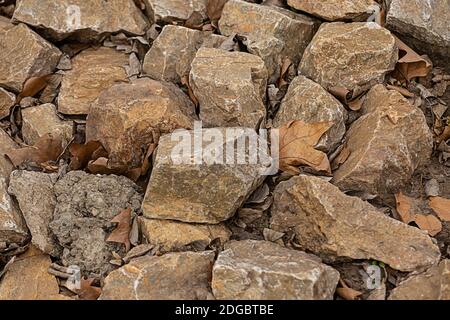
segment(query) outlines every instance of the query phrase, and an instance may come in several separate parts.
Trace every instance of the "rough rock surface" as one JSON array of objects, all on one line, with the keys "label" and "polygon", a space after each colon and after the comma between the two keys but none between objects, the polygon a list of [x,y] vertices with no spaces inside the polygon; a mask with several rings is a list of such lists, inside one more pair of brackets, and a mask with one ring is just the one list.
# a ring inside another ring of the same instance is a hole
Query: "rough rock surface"
[{"label": "rough rock surface", "polygon": [[297,76],[290,84],[287,92],[273,121],[274,127],[280,127],[284,124],[292,120],[301,120],[307,123],[326,122],[334,122],[334,124],[322,137],[316,147],[326,152],[334,150],[341,142],[346,130],[345,124],[347,117],[347,112],[340,102],[318,84],[310,80],[303,76]]},{"label": "rough rock surface", "polygon": [[206,127],[227,127],[238,126],[254,128],[265,113],[264,103],[267,83],[267,70],[263,62],[259,57],[246,53],[232,52],[211,48],[201,48],[193,61],[190,76],[190,83],[200,106],[200,117]]},{"label": "rough rock surface", "polygon": [[136,167],[141,165],[146,152],[152,141],[153,132],[158,131],[162,134],[171,132],[179,128],[192,128],[195,117],[195,107],[188,97],[177,87],[170,83],[160,82],[146,78],[143,78],[128,84],[118,84],[103,92],[100,96],[92,105],[87,121],[86,135],[88,141],[100,141],[108,152],[110,161],[114,164]]},{"label": "rough rock surface", "polygon": [[374,85],[384,81],[386,73],[393,70],[398,60],[398,49],[395,43],[395,39],[390,32],[374,22],[366,23],[346,23],[336,22],[322,25],[305,51],[299,67],[299,73],[317,82],[328,90],[334,87],[341,87],[353,92],[357,95]]},{"label": "rough rock surface", "polygon": [[134,0],[110,0],[106,1],[90,0],[23,0],[18,3],[13,16],[13,21],[18,21],[23,22],[37,29],[43,34],[54,41],[60,41],[72,36],[75,40],[87,42],[100,39],[104,36],[112,33],[125,32],[129,34],[139,35],[143,35],[148,25],[143,14],[135,5]]},{"label": "rough rock surface", "polygon": [[311,176],[300,176],[281,183],[276,187],[274,203],[272,209],[271,228],[275,230],[285,232],[292,229],[296,235],[296,239],[303,249],[316,254],[327,261],[349,258],[381,261],[400,271],[410,271],[426,269],[439,261],[440,255],[439,249],[425,232],[394,219],[387,217],[370,204],[356,197],[347,196],[336,187],[320,178]]},{"label": "rough rock surface", "polygon": [[2,119],[9,116],[10,112],[10,109],[14,106],[16,98],[15,95],[9,92],[2,88],[0,88],[0,119]]},{"label": "rough rock surface", "polygon": [[245,240],[247,241],[235,241],[228,243],[224,251],[220,253],[213,267],[212,289],[215,297],[221,300],[237,299],[248,300],[332,300],[339,278],[339,272],[328,266],[323,264],[317,258],[302,252],[285,248],[271,242],[263,241]]},{"label": "rough rock surface", "polygon": [[388,193],[395,193],[400,188],[407,184],[416,169],[427,162],[431,155],[433,144],[432,136],[421,110],[413,106],[397,91],[388,90],[382,85],[377,85],[370,90],[363,106],[364,115],[352,124],[347,133],[347,146],[350,152],[350,156],[339,168],[334,174],[333,183],[343,190],[357,191],[369,194],[382,196]]},{"label": "rough rock surface", "polygon": [[100,300],[203,300],[211,295],[209,286],[209,282],[211,278],[211,271],[215,256],[213,251],[194,253],[196,252],[169,253],[162,256],[145,256],[133,260],[128,264],[115,271],[111,272],[105,280],[105,285]]},{"label": "rough rock surface", "polygon": [[73,115],[84,114],[89,114],[90,104],[98,98],[101,92],[109,88],[118,82],[127,82],[127,75],[124,67],[129,61],[128,55],[111,48],[102,47],[97,49],[89,49],[85,50],[72,59],[72,69],[64,75],[58,99],[58,109],[61,113]]},{"label": "rough rock surface", "polygon": [[23,24],[22,23],[5,31],[0,31],[0,42],[1,46],[0,55],[0,86],[5,88],[15,93],[21,92],[24,82],[30,78],[44,76],[52,73],[59,61],[61,56],[60,50]]},{"label": "rough rock surface", "polygon": [[244,43],[250,53],[260,56],[264,61],[268,70],[269,76],[269,83],[274,83],[278,80],[280,73],[280,67],[287,57],[296,65],[300,60],[302,55],[317,29],[318,23],[315,19],[280,8],[272,6],[265,6],[254,4],[239,0],[230,0],[225,4],[219,24],[221,34],[228,36],[236,33],[247,38]]},{"label": "rough rock surface", "polygon": [[206,9],[208,0],[143,0],[146,7],[146,13],[151,22],[161,24],[178,22],[182,22],[187,20],[194,14],[198,15],[203,20],[207,20],[207,11]]}]

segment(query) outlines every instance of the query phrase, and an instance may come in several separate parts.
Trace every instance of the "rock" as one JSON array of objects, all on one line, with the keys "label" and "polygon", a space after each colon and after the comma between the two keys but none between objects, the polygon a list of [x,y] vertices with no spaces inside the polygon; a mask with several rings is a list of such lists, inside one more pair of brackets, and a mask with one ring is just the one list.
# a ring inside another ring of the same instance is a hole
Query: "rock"
[{"label": "rock", "polygon": [[271,228],[278,231],[285,232],[292,230],[296,234],[296,239],[303,249],[318,255],[327,262],[351,259],[377,260],[389,265],[394,269],[407,272],[426,269],[439,261],[440,255],[439,248],[426,233],[421,230],[386,216],[368,203],[356,197],[347,196],[336,187],[320,178],[311,176],[298,176],[276,186],[274,202],[272,209]]},{"label": "rock", "polygon": [[263,241],[245,240],[247,241],[233,241],[226,245],[226,249],[220,253],[213,267],[212,289],[215,297],[220,300],[332,300],[339,278],[339,272],[332,268],[321,263],[318,259],[300,251],[285,248],[271,242]]},{"label": "rock", "polygon": [[287,92],[274,119],[273,123],[275,127],[279,127],[292,120],[301,120],[307,123],[326,122],[331,121],[335,124],[325,133],[315,148],[328,152],[334,150],[341,142],[346,130],[345,124],[347,117],[347,112],[340,102],[319,85],[303,76],[297,76],[290,84]]},{"label": "rock", "polygon": [[436,62],[450,72],[450,67],[448,63],[448,58],[450,55],[450,27],[448,23],[450,19],[450,3],[446,0],[424,1],[396,0],[392,0],[386,19],[386,27],[391,30],[399,34],[406,43],[422,53],[426,53]]},{"label": "rock", "polygon": [[163,251],[177,251],[181,249],[189,249],[189,247],[203,250],[211,244],[214,240],[219,239],[222,244],[228,241],[231,235],[231,231],[223,224],[213,225],[191,224],[168,220],[164,220],[140,218],[140,224],[142,233],[147,240],[149,244],[161,246]]},{"label": "rock", "polygon": [[202,32],[200,31],[179,26],[168,25],[163,28],[161,33],[155,41],[145,57],[143,68],[144,73],[156,80],[162,80],[181,84],[184,77],[188,77],[191,68],[191,64],[195,56],[198,49],[202,46],[219,46],[227,38],[220,36]]},{"label": "rock", "polygon": [[195,107],[188,97],[177,87],[170,83],[160,82],[146,78],[143,78],[128,84],[118,84],[103,92],[100,96],[92,105],[87,121],[86,135],[88,141],[100,141],[108,152],[111,163],[121,165],[126,165],[133,168],[141,165],[148,148],[152,141],[153,132],[158,131],[162,134],[169,133],[179,128],[192,128],[195,117]]},{"label": "rock", "polygon": [[10,112],[10,109],[14,106],[16,99],[15,95],[7,91],[2,88],[0,88],[0,119],[2,119],[9,116]]},{"label": "rock", "polygon": [[60,137],[63,142],[64,146],[71,140],[73,131],[73,121],[64,121],[56,114],[56,107],[52,104],[44,104],[37,106],[21,109],[22,117],[22,135],[25,143],[29,145],[34,145],[39,138],[50,133],[55,137]]},{"label": "rock", "polygon": [[364,21],[372,15],[375,9],[375,6],[379,7],[374,0],[288,0],[288,5],[293,8],[307,13],[328,21],[346,21],[350,20],[355,21]]},{"label": "rock", "polygon": [[450,260],[446,259],[441,261],[439,265],[435,265],[425,272],[421,274],[411,276],[407,279],[399,284],[397,287],[392,290],[389,300],[450,300]]},{"label": "rock", "polygon": [[336,22],[322,25],[305,51],[299,67],[299,73],[319,83],[327,90],[336,87],[341,87],[353,92],[355,96],[376,84],[383,82],[386,74],[394,69],[398,58],[398,49],[395,43],[395,39],[390,32],[373,22],[367,23],[346,23]]},{"label": "rock", "polygon": [[5,31],[14,27],[15,26],[11,23],[9,18],[0,15],[0,32]]},{"label": "rock", "polygon": [[295,65],[297,65],[318,27],[318,21],[303,15],[287,10],[273,6],[264,6],[239,0],[230,0],[225,4],[219,24],[219,28],[222,35],[229,36],[236,33],[241,36],[247,37],[244,43],[250,53],[260,56],[264,61],[268,70],[269,76],[269,83],[275,83],[278,79],[280,75],[280,69],[283,63],[286,59],[290,59]]},{"label": "rock", "polygon": [[260,119],[265,116],[265,107],[264,103],[267,83],[267,70],[262,60],[258,56],[240,52],[232,52],[211,48],[201,48],[193,61],[190,76],[190,84],[200,106],[200,117],[206,127],[227,127],[238,126],[255,128]]},{"label": "rock", "polygon": [[90,109],[90,104],[95,101],[104,90],[108,89],[118,82],[128,82],[127,74],[124,66],[129,63],[129,57],[124,53],[119,52],[111,48],[101,47],[97,49],[89,49],[85,50],[73,58],[72,63],[72,70],[66,72],[63,78],[60,91],[58,98],[58,109],[61,113],[73,115],[88,114]]},{"label": "rock", "polygon": [[138,213],[142,197],[139,193],[139,187],[127,178],[113,175],[92,175],[79,171],[71,171],[56,183],[54,187],[57,202],[54,213],[54,219],[49,225],[58,242],[64,249],[61,258],[65,266],[74,265],[79,266],[84,275],[95,276],[104,276],[114,268],[108,263],[112,258],[111,251],[122,252],[123,245],[104,242],[108,235],[107,230],[112,227],[110,221],[124,209],[131,208],[133,212]]},{"label": "rock", "polygon": [[368,94],[363,107],[363,116],[353,123],[347,133],[347,146],[351,154],[334,174],[333,183],[343,190],[363,192],[372,195],[378,195],[383,196],[390,193],[395,193],[408,183],[414,171],[428,161],[432,153],[433,141],[432,136],[423,113],[420,109],[413,106],[397,91],[388,90],[382,85],[376,85]]},{"label": "rock", "polygon": [[115,271],[111,272],[106,278],[100,300],[205,300],[210,294],[209,281],[211,277],[211,271],[215,255],[213,251],[194,253],[196,252],[169,253],[162,256],[146,256],[134,259],[128,264]]},{"label": "rock", "polygon": [[[57,65],[62,54],[58,49],[23,24],[20,24],[5,31],[0,31],[0,41],[2,48],[0,51],[0,86],[5,88],[15,93],[21,92],[25,81],[32,77],[38,77],[47,75],[52,73]],[[16,42],[20,39],[20,45]]]},{"label": "rock", "polygon": [[87,0],[61,0],[57,1],[49,0],[22,0],[17,6],[13,16],[13,21],[18,22],[23,22],[35,28],[46,37],[58,42],[70,37],[75,40],[83,42],[87,42],[99,40],[108,35],[113,33],[124,32],[134,35],[143,35],[148,27],[148,24],[143,14],[135,5],[133,0],[113,0],[109,1]]},{"label": "rock", "polygon": [[38,172],[17,170],[13,172],[10,177],[10,182],[8,192],[16,198],[32,237],[32,243],[43,252],[58,258],[62,248],[54,241],[54,236],[49,228],[49,224],[53,219],[53,215],[56,204],[56,199],[53,187],[57,178],[57,174],[50,174]]},{"label": "rock", "polygon": [[208,0],[143,0],[146,7],[146,13],[148,17],[153,23],[164,24],[172,24],[187,21],[194,13],[203,21],[207,19],[207,11],[206,9]]}]

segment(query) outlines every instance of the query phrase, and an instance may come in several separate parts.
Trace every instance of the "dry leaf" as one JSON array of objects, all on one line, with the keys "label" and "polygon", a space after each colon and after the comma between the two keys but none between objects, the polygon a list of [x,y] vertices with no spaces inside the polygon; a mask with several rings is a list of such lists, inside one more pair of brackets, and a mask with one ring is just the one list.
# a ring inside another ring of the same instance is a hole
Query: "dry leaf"
[{"label": "dry leaf", "polygon": [[98,287],[93,286],[94,279],[83,279],[85,278],[81,279],[81,288],[75,291],[81,300],[97,300],[100,295],[101,295],[102,289]]},{"label": "dry leaf", "polygon": [[16,104],[20,103],[21,100],[25,97],[32,97],[34,96],[45,88],[48,84],[50,79],[51,79],[52,75],[44,75],[46,76],[36,77],[32,77],[25,81],[22,91],[17,97],[16,102]]},{"label": "dry leaf", "polygon": [[400,93],[405,97],[410,98],[414,98],[415,96],[414,94],[405,88],[403,87],[392,85],[387,85],[386,88],[390,90],[394,90]]},{"label": "dry leaf", "polygon": [[69,150],[71,157],[70,166],[70,170],[74,170],[83,169],[87,167],[90,161],[94,161],[102,157],[108,157],[108,154],[100,142],[96,141],[90,141],[84,144],[74,143],[70,145]]},{"label": "dry leaf", "polygon": [[364,94],[352,100],[347,102],[347,106],[353,111],[359,111],[362,107],[364,103],[366,96]]},{"label": "dry leaf", "polygon": [[336,86],[338,87],[333,87],[329,89],[329,92],[339,99],[341,101],[345,103],[346,105],[353,97],[353,92],[344,87],[342,87]]},{"label": "dry leaf", "polygon": [[402,222],[408,224],[413,221],[414,221],[414,214],[412,211],[414,199],[411,198],[407,196],[400,192],[395,195],[396,201],[396,208]]},{"label": "dry leaf", "polygon": [[417,214],[413,217],[415,222],[419,227],[419,228],[428,232],[430,236],[434,236],[440,232],[441,232],[442,228],[442,224],[439,219],[432,215],[427,215]]},{"label": "dry leaf", "polygon": [[131,221],[131,214],[132,210],[129,208],[124,210],[110,221],[118,224],[116,228],[109,236],[106,241],[109,242],[121,243],[125,245],[126,251],[127,253],[130,249],[131,245],[130,241]]},{"label": "dry leaf", "polygon": [[185,21],[184,26],[184,27],[198,30],[202,30],[203,22],[203,17],[201,13],[197,11],[194,11],[190,17]]},{"label": "dry leaf", "polygon": [[432,210],[436,213],[441,220],[445,221],[450,222],[450,199],[448,199],[440,197],[430,197],[429,201],[429,205]]},{"label": "dry leaf", "polygon": [[216,27],[217,27],[217,23],[218,21],[221,17],[224,5],[229,1],[227,0],[209,0],[207,6],[207,14],[210,19],[212,24]]},{"label": "dry leaf", "polygon": [[436,142],[439,144],[443,141],[450,139],[450,126],[446,126],[443,131],[442,134],[437,137]]},{"label": "dry leaf", "polygon": [[347,286],[345,282],[342,280],[339,281],[342,287],[336,289],[336,293],[342,298],[346,300],[355,300],[360,296],[362,295],[362,292],[355,290]]},{"label": "dry leaf", "polygon": [[400,81],[406,80],[408,83],[412,79],[416,77],[426,77],[432,68],[432,64],[418,54],[398,38],[394,36],[396,40],[396,43],[399,49],[399,54],[400,58],[392,75],[395,78]]}]

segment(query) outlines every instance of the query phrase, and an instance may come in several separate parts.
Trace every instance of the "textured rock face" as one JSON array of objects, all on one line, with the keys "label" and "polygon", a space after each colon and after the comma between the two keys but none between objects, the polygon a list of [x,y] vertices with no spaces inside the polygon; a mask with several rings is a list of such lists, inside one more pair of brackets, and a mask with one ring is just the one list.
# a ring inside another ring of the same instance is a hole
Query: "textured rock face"
[{"label": "textured rock face", "polygon": [[263,62],[259,57],[247,53],[233,52],[210,48],[200,48],[193,62],[190,77],[190,83],[200,105],[200,117],[206,127],[229,127],[238,126],[254,128],[265,113],[265,108],[264,104],[267,80],[267,70]]},{"label": "textured rock face", "polygon": [[230,0],[225,5],[223,11],[222,16],[219,22],[219,27],[221,34],[228,36],[235,33],[247,37],[245,43],[249,52],[260,56],[264,61],[268,70],[270,83],[276,82],[280,74],[280,68],[284,60],[288,57],[295,65],[299,62],[305,49],[312,38],[316,30],[318,25],[317,21],[306,16],[273,6],[263,6],[239,0]]},{"label": "textured rock face", "polygon": [[246,240],[246,241],[234,241],[229,243],[224,251],[220,253],[213,267],[212,289],[215,297],[222,300],[234,299],[253,300],[332,300],[339,278],[339,273],[332,268],[323,264],[317,258],[302,252],[285,248],[271,242],[263,241]]},{"label": "textured rock face", "polygon": [[327,260],[348,258],[355,259],[371,259],[384,262],[396,270],[405,271],[423,270],[438,262],[440,257],[439,249],[425,232],[401,222],[385,216],[370,204],[355,197],[347,196],[336,187],[320,178],[309,176],[300,176],[281,183],[276,187],[274,203],[272,209],[271,228],[278,231],[294,230],[297,240],[304,249],[314,253]]},{"label": "textured rock face", "polygon": [[15,95],[7,91],[2,88],[0,88],[0,119],[2,119],[10,115],[10,110],[14,105],[16,99]]},{"label": "textured rock face", "polygon": [[279,127],[288,122],[294,120],[301,120],[307,123],[326,122],[334,122],[334,124],[322,137],[316,147],[327,152],[336,148],[340,143],[346,131],[345,122],[347,118],[347,112],[340,102],[319,85],[303,76],[298,76],[292,81],[276,115],[273,122],[275,127]]},{"label": "textured rock face", "polygon": [[152,142],[153,132],[169,133],[179,128],[192,128],[195,117],[195,108],[193,104],[185,94],[173,84],[155,81],[147,78],[143,78],[128,84],[118,84],[103,92],[100,96],[92,105],[87,121],[86,135],[88,141],[100,141],[109,153],[109,159],[114,164],[136,167],[141,165],[148,148]]},{"label": "textured rock face", "polygon": [[209,286],[209,282],[211,278],[211,271],[214,259],[214,252],[209,251],[198,253],[191,252],[175,253],[170,253],[159,257],[155,256],[150,257],[146,256],[135,259],[128,264],[115,271],[111,272],[105,280],[105,285],[100,300],[199,300],[203,300],[211,295]]},{"label": "textured rock face", "polygon": [[327,90],[334,87],[343,87],[350,91],[354,90],[355,96],[376,84],[383,82],[386,74],[394,69],[398,58],[398,49],[395,44],[395,40],[389,31],[374,23],[342,23],[338,22],[323,24],[306,50],[299,66],[299,73],[319,83]]},{"label": "textured rock face", "polygon": [[206,9],[208,0],[144,0],[146,7],[146,14],[152,22],[160,24],[165,23],[182,22],[188,20],[194,13],[204,20],[207,20],[207,11]]},{"label": "textured rock face", "polygon": [[58,109],[61,113],[73,115],[84,114],[88,114],[90,109],[90,104],[98,98],[101,92],[109,88],[118,82],[127,82],[127,75],[124,67],[129,61],[128,55],[111,48],[102,47],[98,49],[87,49],[72,59],[72,69],[64,75],[58,99]]},{"label": "textured rock face", "polygon": [[349,157],[334,174],[333,182],[343,190],[359,191],[374,195],[382,195],[395,192],[408,182],[416,168],[426,163],[431,155],[433,142],[431,133],[421,110],[412,106],[399,92],[387,90],[382,84],[372,88],[368,94],[363,109],[364,115],[352,124],[347,133],[347,145],[351,153]]},{"label": "textured rock face", "polygon": [[448,22],[450,19],[450,2],[447,0],[423,1],[415,0],[392,0],[386,19],[386,27],[394,32],[399,33],[402,39],[410,45],[422,53],[426,53],[440,65],[450,71],[450,67],[448,61],[450,54],[450,26]]},{"label": "textured rock face", "polygon": [[0,51],[0,86],[16,93],[21,91],[26,80],[32,77],[37,77],[47,75],[52,73],[58,63],[62,53],[55,47],[23,24],[20,24],[5,31],[0,31],[0,43],[2,47]]},{"label": "textured rock face", "polygon": [[47,37],[55,41],[60,41],[73,36],[76,40],[86,42],[88,41],[99,40],[102,36],[123,31],[130,34],[139,35],[143,35],[148,25],[143,15],[135,5],[133,0],[110,0],[106,1],[90,0],[22,0],[18,4],[13,16],[13,21],[18,21],[23,22],[38,29]]}]

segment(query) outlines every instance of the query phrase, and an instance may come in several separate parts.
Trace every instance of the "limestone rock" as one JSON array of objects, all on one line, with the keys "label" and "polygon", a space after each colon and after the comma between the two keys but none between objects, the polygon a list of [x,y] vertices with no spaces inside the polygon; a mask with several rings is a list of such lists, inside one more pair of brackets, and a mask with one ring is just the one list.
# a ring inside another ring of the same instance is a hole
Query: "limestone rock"
[{"label": "limestone rock", "polygon": [[213,251],[196,253],[194,252],[170,253],[161,256],[146,256],[134,259],[130,263],[111,273],[106,277],[105,282],[100,300],[205,300],[210,294],[209,281],[211,277],[211,271],[215,255]]},{"label": "limestone rock", "polygon": [[400,271],[412,271],[426,269],[439,261],[440,252],[438,247],[426,233],[421,230],[386,216],[368,203],[356,197],[347,196],[336,187],[320,178],[311,176],[299,176],[279,184],[276,189],[274,203],[272,209],[271,228],[280,232],[294,231],[296,239],[303,249],[318,255],[326,261],[341,260],[350,258],[381,261]]},{"label": "limestone rock", "polygon": [[44,36],[49,38],[54,41],[61,41],[69,37],[73,38],[79,41],[86,42],[98,40],[107,35],[113,33],[124,32],[135,35],[143,35],[148,25],[143,13],[136,7],[133,0],[110,0],[106,1],[90,0],[22,0],[17,6],[13,16],[13,21],[18,22],[23,22],[39,30]]},{"label": "limestone rock", "polygon": [[219,255],[213,267],[212,289],[215,297],[221,300],[235,299],[244,300],[332,300],[339,278],[339,272],[307,254],[302,252],[282,247],[272,242],[248,240],[244,241],[231,241]]},{"label": "limestone rock", "polygon": [[207,20],[207,11],[206,9],[208,0],[143,0],[146,7],[146,13],[148,17],[152,22],[160,24],[170,24],[178,22],[183,22],[189,19],[194,14],[198,15],[203,20]]},{"label": "limestone rock", "polygon": [[114,164],[136,167],[141,165],[146,152],[152,140],[152,135],[155,130],[162,134],[169,133],[179,128],[192,128],[195,117],[195,107],[188,97],[177,87],[170,83],[160,82],[146,78],[142,78],[126,84],[118,84],[103,92],[100,96],[92,105],[87,121],[86,135],[88,141],[100,141],[109,153],[109,159]]},{"label": "limestone rock", "polygon": [[7,91],[2,88],[0,88],[0,119],[2,119],[9,116],[10,112],[10,109],[14,106],[16,98],[15,95]]},{"label": "limestone rock", "polygon": [[368,94],[363,109],[364,115],[352,124],[347,133],[347,146],[350,152],[350,156],[339,168],[334,174],[333,183],[346,191],[355,191],[382,196],[388,193],[395,193],[400,188],[407,184],[415,170],[426,163],[431,156],[433,143],[432,136],[422,111],[411,105],[398,91],[388,90],[382,85],[376,85]]},{"label": "limestone rock", "polygon": [[267,70],[263,62],[259,57],[246,53],[232,52],[211,48],[201,48],[193,61],[190,76],[190,84],[200,106],[200,117],[206,127],[229,127],[238,126],[254,128],[265,113],[265,108],[264,104],[267,81]]},{"label": "limestone rock", "polygon": [[61,113],[73,115],[84,114],[89,114],[90,105],[103,91],[109,88],[118,82],[128,82],[127,75],[124,66],[129,63],[128,55],[117,51],[111,48],[102,47],[97,49],[88,49],[83,51],[72,59],[72,69],[66,72],[63,78],[60,91],[58,98],[58,109]]},{"label": "limestone rock", "polygon": [[330,121],[335,123],[322,137],[316,147],[326,152],[334,150],[341,142],[346,130],[345,124],[347,117],[347,112],[340,102],[319,85],[303,76],[297,76],[290,84],[287,92],[274,119],[273,123],[275,127],[280,127],[284,124],[292,120],[301,120],[307,123],[326,122]]},{"label": "limestone rock", "polygon": [[299,73],[317,82],[328,90],[334,87],[341,87],[354,92],[355,96],[376,84],[383,82],[386,74],[394,69],[398,59],[398,49],[395,43],[395,39],[388,30],[384,29],[374,22],[366,23],[346,23],[336,22],[322,25],[305,51],[299,67]]}]

